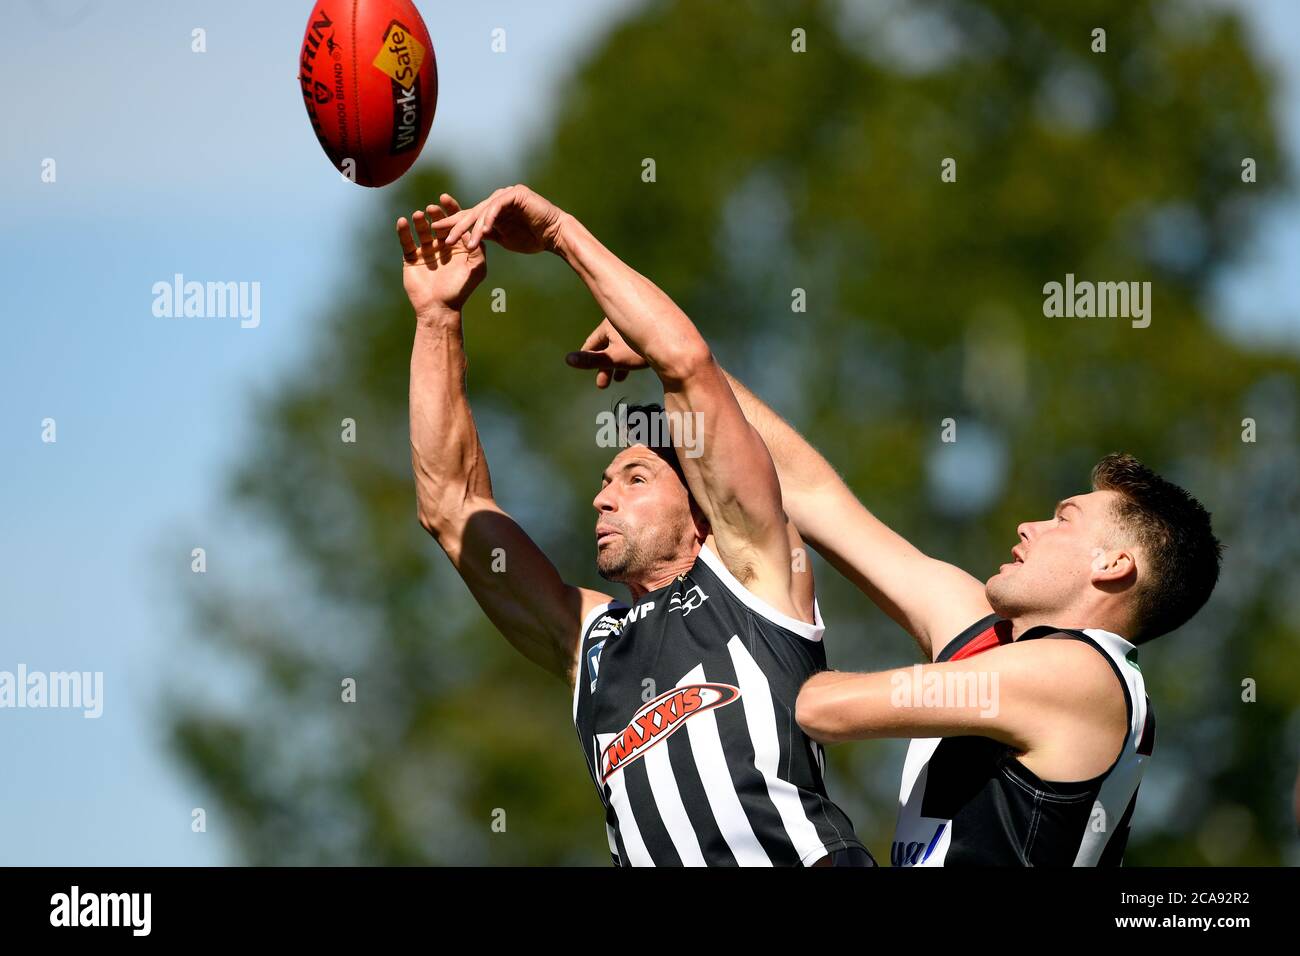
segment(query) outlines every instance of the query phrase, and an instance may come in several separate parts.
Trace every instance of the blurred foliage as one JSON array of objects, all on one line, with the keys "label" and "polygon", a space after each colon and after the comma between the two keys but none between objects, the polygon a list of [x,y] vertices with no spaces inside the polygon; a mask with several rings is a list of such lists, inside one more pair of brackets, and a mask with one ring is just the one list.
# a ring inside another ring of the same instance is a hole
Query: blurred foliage
[{"label": "blurred foliage", "polygon": [[[1009,0],[834,3],[754,2],[652,2],[612,32],[567,79],[554,124],[515,176],[579,216],[617,253],[660,284],[698,321],[723,361],[822,447],[869,507],[929,551],[982,574],[1014,543],[1014,526],[1085,486],[1090,465],[1105,451],[1127,449],[1191,488],[1210,506],[1229,553],[1213,602],[1191,625],[1145,649],[1143,666],[1159,716],[1159,747],[1142,791],[1129,864],[1278,864],[1295,830],[1290,814],[1300,670],[1295,619],[1298,519],[1296,356],[1249,350],[1227,338],[1202,305],[1215,276],[1244,248],[1259,212],[1280,195],[1283,159],[1271,115],[1273,84],[1231,12],[1138,0],[1032,5]],[[197,635],[216,660],[242,674],[237,698],[220,703],[191,688],[168,704],[176,752],[215,794],[245,860],[256,863],[607,863],[600,805],[580,757],[565,689],[516,657],[479,612],[443,554],[417,526],[405,423],[412,320],[401,287],[391,220],[449,190],[468,203],[494,187],[427,164],[376,202],[308,363],[260,402],[256,432],[233,482],[234,511],[256,521],[280,556],[267,573],[191,594]],[[561,363],[600,316],[579,282],[557,261],[490,250],[490,278],[466,311],[469,387],[499,496],[574,583],[595,585],[589,504],[606,457],[594,444],[595,413],[613,401]],[[903,742],[836,747],[830,785],[878,856],[887,859]],[[911,641],[823,564],[817,567],[833,666],[864,668],[911,663]],[[1065,278],[1153,282],[1153,324],[1141,330],[1120,319],[1045,319],[1042,286]],[[645,377],[625,383],[627,395],[650,398],[656,383]],[[1242,157],[1257,160],[1260,183],[1241,182]],[[344,677],[358,681],[358,703],[339,703]],[[358,421],[358,442],[339,442],[342,418]],[[958,442],[939,442],[941,419],[957,420]],[[942,158],[957,159],[957,182],[940,182]],[[1090,52],[1093,28],[1107,30],[1107,52]],[[1244,417],[1257,420],[1258,442],[1241,442]],[[1241,702],[1243,679],[1258,681],[1258,702]],[[791,312],[793,289],[806,289],[807,313]],[[791,52],[793,29],[806,30],[807,53]],[[492,289],[506,290],[507,311],[490,311]],[[656,160],[656,182],[641,180],[644,158]]]}]

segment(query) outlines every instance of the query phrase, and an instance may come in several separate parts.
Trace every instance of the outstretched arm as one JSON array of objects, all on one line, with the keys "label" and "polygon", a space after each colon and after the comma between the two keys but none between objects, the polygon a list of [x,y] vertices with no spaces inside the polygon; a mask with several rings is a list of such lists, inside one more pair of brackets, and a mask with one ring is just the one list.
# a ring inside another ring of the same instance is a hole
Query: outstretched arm
[{"label": "outstretched arm", "polygon": [[759,593],[767,592],[765,576],[784,607],[790,583],[790,567],[779,483],[767,449],[747,420],[702,335],[682,310],[659,288],[608,250],[580,223],[570,218],[565,223],[558,252],[587,286],[613,326],[636,351],[643,355],[663,384],[665,410],[694,417],[701,425],[696,445],[678,449],[678,456],[693,494],[709,520],[721,557],[739,578]]},{"label": "outstretched arm", "polygon": [[[430,218],[441,218],[444,210],[434,206],[396,223],[404,255],[403,282],[417,317],[411,361],[410,429],[419,521],[438,541],[493,624],[526,658],[572,682],[582,622],[590,610],[610,600],[608,595],[565,584],[546,556],[494,499],[488,469],[465,391],[466,364],[461,323],[461,307],[487,271],[483,251],[440,241],[429,225]],[[452,197],[443,195],[442,206],[458,209]]]},{"label": "outstretched arm", "polygon": [[[928,556],[878,519],[861,503],[823,456],[800,434],[730,374],[726,376],[744,414],[764,440],[778,473],[784,508],[800,534],[833,565],[915,638],[923,654],[932,661],[951,638],[991,611],[980,582],[957,567]],[[602,387],[647,364],[607,320],[595,329],[580,350],[565,357],[571,367],[597,370],[597,387]]]},{"label": "outstretched arm", "polygon": [[791,597],[792,563],[779,485],[771,458],[758,433],[746,420],[722,372],[694,324],[663,291],[604,247],[582,224],[524,186],[500,190],[473,209],[435,224],[450,227],[449,242],[468,234],[467,244],[474,247],[486,236],[517,252],[552,251],[561,256],[584,282],[612,324],[633,349],[642,354],[663,383],[666,411],[700,423],[699,441],[677,451],[691,493],[709,520],[721,560],[749,589],[785,613],[796,611]]},{"label": "outstretched arm", "polygon": [[982,583],[958,567],[928,556],[870,512],[820,453],[806,439],[737,380],[728,376],[742,408],[768,445],[777,468],[787,511],[800,532],[836,569],[870,597],[872,601],[913,636],[925,657],[935,659],[949,640],[979,619],[991,613]]},{"label": "outstretched arm", "polygon": [[1046,638],[995,648],[964,660],[920,665],[869,674],[825,672],[810,677],[801,690],[796,705],[796,719],[807,735],[823,743],[882,737],[922,738],[964,736],[986,736],[1012,747],[1025,765],[1046,780],[1085,780],[1105,772],[1122,748],[1127,734],[1128,717],[1123,688],[1107,658],[1079,641]]}]

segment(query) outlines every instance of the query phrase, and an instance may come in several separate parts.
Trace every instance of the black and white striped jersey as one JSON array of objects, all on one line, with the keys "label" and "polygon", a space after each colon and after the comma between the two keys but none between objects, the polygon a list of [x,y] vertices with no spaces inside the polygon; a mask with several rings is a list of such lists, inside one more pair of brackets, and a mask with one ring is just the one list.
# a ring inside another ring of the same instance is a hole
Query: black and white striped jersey
[{"label": "black and white striped jersey", "polygon": [[992,615],[971,626],[943,649],[936,661],[961,660],[998,646],[1038,639],[1069,639],[1083,641],[1103,655],[1114,670],[1126,697],[1129,730],[1119,755],[1106,772],[1091,780],[1067,783],[1043,781],[1019,761],[1012,747],[988,738],[972,736],[912,740],[907,755],[900,794],[900,812],[890,859],[895,866],[1118,866],[1122,861],[1140,781],[1154,747],[1155,721],[1133,645],[1111,632],[1095,629],[1075,630],[1035,627],[1012,642],[1010,622]]},{"label": "black and white striped jersey", "polygon": [[629,606],[617,601],[594,609],[584,622],[573,704],[575,726],[591,773],[605,807],[610,850],[617,865],[809,865],[840,848],[862,847],[846,815],[828,799],[824,785],[822,748],[804,735],[795,719],[795,701],[803,681],[826,666],[820,612],[812,625],[781,613],[747,590],[706,546],[688,572]]}]

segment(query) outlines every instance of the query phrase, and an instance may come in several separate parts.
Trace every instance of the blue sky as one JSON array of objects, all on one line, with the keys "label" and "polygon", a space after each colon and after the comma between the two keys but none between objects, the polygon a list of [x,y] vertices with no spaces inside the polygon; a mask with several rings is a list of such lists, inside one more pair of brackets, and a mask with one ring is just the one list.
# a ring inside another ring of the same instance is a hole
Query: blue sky
[{"label": "blue sky", "polygon": [[[220,484],[246,435],[249,398],[301,354],[331,290],[320,263],[347,261],[347,238],[362,216],[397,217],[379,193],[343,183],[322,155],[305,115],[295,77],[309,2],[166,3],[24,0],[11,6],[0,49],[9,77],[33,77],[29,92],[9,102],[0,174],[5,301],[0,370],[0,438],[6,504],[0,517],[0,669],[104,671],[105,711],[97,721],[71,711],[0,710],[0,864],[174,864],[227,862],[230,849],[215,819],[207,834],[190,833],[190,809],[206,802],[160,751],[156,703],[158,683],[175,668],[184,619],[175,605],[175,575],[187,572],[196,529],[226,524]],[[545,124],[563,70],[630,7],[628,3],[566,0],[563,18],[537,3],[421,4],[438,59],[441,89],[435,125],[424,155],[516,180],[521,152]],[[171,321],[153,316],[151,287],[178,272],[197,279],[261,282],[261,327],[219,319]],[[491,30],[506,28],[507,53],[491,53]],[[193,28],[206,29],[207,53],[190,52]],[[56,183],[40,182],[41,162],[56,159]],[[39,440],[45,418],[56,420],[57,443]]]},{"label": "blue sky", "polygon": [[[205,835],[190,833],[190,810],[207,799],[162,754],[155,701],[165,675],[196,664],[175,658],[187,643],[173,583],[188,567],[195,529],[224,525],[222,481],[245,440],[250,397],[302,354],[331,289],[320,263],[347,263],[347,239],[363,216],[395,217],[384,195],[343,183],[323,158],[306,119],[295,79],[297,51],[311,2],[24,0],[10,5],[0,50],[11,84],[0,163],[0,253],[5,287],[0,376],[0,439],[5,507],[0,510],[0,669],[104,671],[104,716],[90,721],[73,711],[0,711],[0,864],[177,864],[233,862],[230,843],[216,822]],[[460,4],[419,3],[433,38],[441,76],[437,119],[424,155],[504,181],[516,181],[524,148],[545,129],[558,86],[575,58],[634,5],[630,0],[568,0],[561,6],[519,0]],[[1217,311],[1233,333],[1253,342],[1296,348],[1300,340],[1300,208],[1278,207],[1242,267],[1223,282]],[[262,291],[260,328],[244,329],[228,319],[170,321],[153,316],[151,286],[179,272],[201,280],[259,281]],[[1300,156],[1300,69],[1281,46],[1300,34],[1300,5],[1288,0],[1245,1],[1256,35],[1282,80],[1283,127],[1292,156]],[[207,53],[191,53],[191,29],[206,29]],[[491,52],[491,30],[506,28],[507,53]],[[41,421],[56,419],[58,442],[41,442]],[[41,183],[43,159],[57,162],[57,182]]]}]

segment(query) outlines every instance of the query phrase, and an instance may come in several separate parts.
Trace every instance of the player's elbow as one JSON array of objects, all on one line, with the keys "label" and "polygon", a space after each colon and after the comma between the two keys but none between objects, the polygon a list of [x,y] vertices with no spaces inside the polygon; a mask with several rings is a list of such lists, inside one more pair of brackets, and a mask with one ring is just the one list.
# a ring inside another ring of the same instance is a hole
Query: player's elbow
[{"label": "player's elbow", "polygon": [[815,679],[804,686],[797,697],[795,717],[800,727],[807,736],[821,743],[830,743],[844,739],[839,710],[825,687],[818,685]]},{"label": "player's elbow", "polygon": [[417,504],[417,519],[424,531],[441,543],[451,538],[454,524],[450,513],[444,510],[427,504],[422,501]]},{"label": "player's elbow", "polygon": [[660,378],[665,384],[670,386],[683,384],[697,377],[714,363],[713,355],[706,341],[696,333],[687,340],[668,344],[656,350],[653,363]]},{"label": "player's elbow", "polygon": [[462,488],[454,492],[448,488],[437,493],[422,493],[417,495],[417,518],[421,527],[428,533],[445,546],[458,537],[467,522],[467,516],[473,509],[470,501]]},{"label": "player's elbow", "polygon": [[445,518],[441,513],[434,509],[425,506],[424,502],[417,502],[417,520],[424,531],[436,538],[441,537],[446,525]]}]

